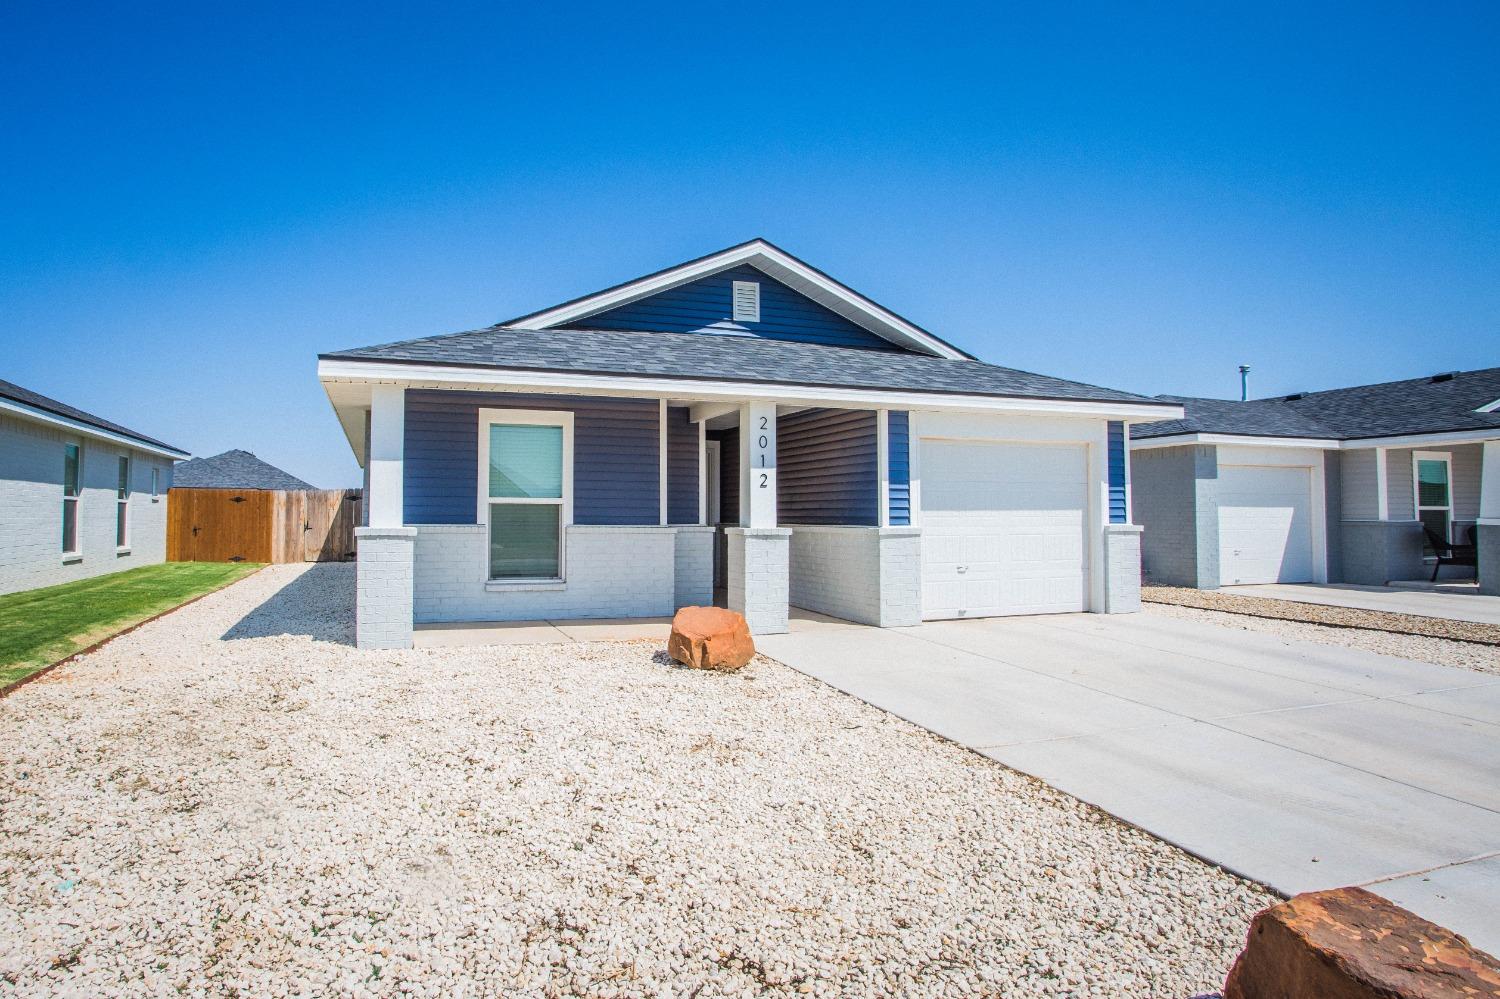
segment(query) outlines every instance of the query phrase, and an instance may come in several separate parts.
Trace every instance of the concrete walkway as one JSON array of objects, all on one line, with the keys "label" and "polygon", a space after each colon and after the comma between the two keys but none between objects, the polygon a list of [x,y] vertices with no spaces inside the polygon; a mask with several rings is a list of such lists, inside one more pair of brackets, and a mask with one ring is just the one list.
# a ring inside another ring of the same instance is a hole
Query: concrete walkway
[{"label": "concrete walkway", "polygon": [[1228,595],[1259,597],[1493,624],[1500,624],[1500,597],[1485,595],[1348,584],[1255,584],[1223,587],[1218,591]]},{"label": "concrete walkway", "polygon": [[1361,883],[1500,954],[1500,735],[1500,677],[1141,613],[1124,616],[1075,615],[931,623],[914,628],[883,631],[854,625],[830,626],[756,640],[765,654],[1107,810],[1205,858],[1287,893]]}]

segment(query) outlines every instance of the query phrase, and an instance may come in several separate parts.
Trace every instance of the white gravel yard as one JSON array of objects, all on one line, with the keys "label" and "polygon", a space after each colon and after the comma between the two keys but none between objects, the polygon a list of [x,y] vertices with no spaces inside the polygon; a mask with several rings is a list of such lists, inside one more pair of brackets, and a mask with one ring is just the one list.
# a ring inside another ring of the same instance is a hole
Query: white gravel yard
[{"label": "white gravel yard", "polygon": [[1274,897],[1040,784],[762,657],[737,675],[698,674],[668,663],[656,642],[369,653],[350,648],[352,566],[274,567],[142,628],[0,700],[0,993],[11,995],[779,995],[1185,996],[1217,989],[1254,913]]},{"label": "white gravel yard", "polygon": [[1484,644],[1433,637],[1293,621],[1162,603],[1143,603],[1144,613],[1269,634],[1290,640],[1300,640],[1347,647],[1424,662],[1500,674],[1500,647]]}]

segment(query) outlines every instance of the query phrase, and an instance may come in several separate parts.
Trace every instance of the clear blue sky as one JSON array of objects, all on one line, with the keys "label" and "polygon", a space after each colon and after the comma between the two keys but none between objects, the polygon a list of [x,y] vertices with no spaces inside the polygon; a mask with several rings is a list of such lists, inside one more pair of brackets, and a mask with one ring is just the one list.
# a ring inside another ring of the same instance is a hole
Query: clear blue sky
[{"label": "clear blue sky", "polygon": [[1251,362],[1256,395],[1500,364],[1500,6],[1493,4],[1316,7],[1256,5],[1238,15],[1122,4],[1055,14],[1034,8],[695,4],[675,12],[632,5],[401,5],[207,14],[210,6],[5,4],[0,26],[0,375],[205,455],[240,446],[323,487],[357,483],[359,474],[314,374],[316,352],[477,327],[761,234],[988,361],[1142,392],[1234,395],[1237,363]]}]

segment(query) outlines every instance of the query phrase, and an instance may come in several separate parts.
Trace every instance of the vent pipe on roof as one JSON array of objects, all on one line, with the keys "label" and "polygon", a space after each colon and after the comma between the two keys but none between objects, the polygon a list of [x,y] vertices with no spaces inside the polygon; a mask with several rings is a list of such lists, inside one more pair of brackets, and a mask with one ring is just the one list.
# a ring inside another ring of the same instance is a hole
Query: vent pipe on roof
[{"label": "vent pipe on roof", "polygon": [[1248,375],[1251,369],[1249,364],[1241,364],[1238,369],[1241,377],[1241,401],[1248,401]]}]

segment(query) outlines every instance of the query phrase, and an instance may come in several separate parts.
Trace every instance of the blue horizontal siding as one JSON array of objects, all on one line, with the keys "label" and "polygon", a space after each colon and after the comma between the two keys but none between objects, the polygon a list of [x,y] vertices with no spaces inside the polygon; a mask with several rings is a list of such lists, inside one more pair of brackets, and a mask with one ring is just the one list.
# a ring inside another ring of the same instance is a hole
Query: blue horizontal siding
[{"label": "blue horizontal siding", "polygon": [[1108,425],[1108,473],[1109,519],[1111,523],[1125,523],[1127,519],[1126,484],[1126,435],[1124,423],[1112,420]]},{"label": "blue horizontal siding", "polygon": [[669,407],[667,412],[668,438],[668,521],[672,524],[697,524],[699,519],[699,440],[698,425],[690,422],[688,408]]},{"label": "blue horizontal siding", "polygon": [[[577,328],[678,332],[752,336],[772,339],[884,350],[902,349],[751,266],[742,265],[571,323]],[[760,283],[760,321],[753,323],[732,321],[732,283],[737,280]]]},{"label": "blue horizontal siding", "polygon": [[777,420],[777,442],[778,522],[785,524],[836,525],[875,525],[878,521],[878,479],[876,414],[871,411],[816,409],[790,415]]},{"label": "blue horizontal siding", "polygon": [[911,522],[909,414],[904,411],[891,411],[888,415],[888,492],[889,522],[891,526],[909,526]]},{"label": "blue horizontal siding", "polygon": [[404,476],[406,524],[475,524],[478,500],[478,409],[502,408],[574,412],[573,522],[588,525],[639,525],[659,523],[658,401],[648,400],[426,390],[409,390],[406,394]]}]

